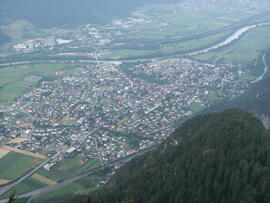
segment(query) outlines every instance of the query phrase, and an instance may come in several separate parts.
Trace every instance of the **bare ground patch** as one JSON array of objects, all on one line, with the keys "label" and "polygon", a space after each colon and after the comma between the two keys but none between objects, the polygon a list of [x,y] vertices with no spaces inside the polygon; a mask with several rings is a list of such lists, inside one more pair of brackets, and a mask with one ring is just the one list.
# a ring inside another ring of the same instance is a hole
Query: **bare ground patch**
[{"label": "bare ground patch", "polygon": [[3,146],[2,149],[9,151],[11,151],[19,153],[30,156],[42,159],[47,159],[47,157],[43,155],[37,154],[29,151],[23,150],[18,149],[13,147],[7,146]]},{"label": "bare ground patch", "polygon": [[0,159],[10,152],[11,151],[1,148],[0,149]]}]

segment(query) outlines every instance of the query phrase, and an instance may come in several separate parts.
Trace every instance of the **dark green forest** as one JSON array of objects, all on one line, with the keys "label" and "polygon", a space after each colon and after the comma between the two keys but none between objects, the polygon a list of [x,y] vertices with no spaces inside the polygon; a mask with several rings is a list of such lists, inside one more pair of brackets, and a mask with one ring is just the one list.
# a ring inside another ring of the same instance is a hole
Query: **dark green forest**
[{"label": "dark green forest", "polygon": [[105,0],[36,0],[0,0],[0,17],[6,19],[4,18],[13,19],[24,19],[29,21],[35,25],[35,26],[43,28],[57,26],[71,26],[92,23],[97,24],[110,22],[114,18],[126,17],[127,16],[138,7],[139,7],[152,2],[156,3],[160,2],[164,3],[175,2],[176,0]]},{"label": "dark green forest", "polygon": [[[230,203],[234,202],[243,203],[269,203],[270,195],[270,141],[269,132],[265,130],[261,122],[256,118],[250,114],[240,110],[227,110],[223,112],[203,115],[202,114],[187,121],[179,128],[156,150],[140,157],[134,159],[122,167],[105,186],[101,191],[91,195],[92,202],[99,203],[129,202],[144,203],[189,203],[193,202],[204,203]],[[81,201],[85,200],[90,197],[80,197]],[[74,203],[75,199],[69,201]]]}]

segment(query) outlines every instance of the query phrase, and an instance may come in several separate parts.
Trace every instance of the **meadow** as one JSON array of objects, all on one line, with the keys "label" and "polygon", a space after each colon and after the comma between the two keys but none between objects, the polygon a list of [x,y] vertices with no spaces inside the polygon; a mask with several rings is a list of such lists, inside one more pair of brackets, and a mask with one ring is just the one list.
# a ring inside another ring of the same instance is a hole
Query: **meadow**
[{"label": "meadow", "polygon": [[18,185],[13,189],[9,192],[8,192],[1,196],[1,198],[8,198],[13,191],[15,191],[17,195],[20,194],[32,191],[36,189],[41,188],[47,186],[48,186],[48,185],[37,180],[31,177],[29,178],[28,178]]},{"label": "meadow", "polygon": [[95,174],[97,175],[90,176],[78,181],[71,184],[55,190],[51,192],[42,194],[42,195],[38,197],[37,201],[40,200],[48,200],[51,198],[56,198],[64,195],[66,198],[68,195],[72,195],[78,193],[87,193],[96,189],[100,179],[100,175],[99,174]]},{"label": "meadow", "polygon": [[98,167],[101,165],[99,160],[95,158],[89,160],[83,163],[79,162],[85,158],[81,155],[77,155],[57,165],[56,167],[63,171],[67,172],[74,175],[75,174],[80,174],[84,172],[86,172],[90,170]]},{"label": "meadow", "polygon": [[14,152],[10,152],[2,158],[0,160],[0,179],[14,180],[21,176],[31,169],[36,165],[40,163],[41,161],[41,159]]},{"label": "meadow", "polygon": [[17,98],[21,96],[28,91],[29,91],[37,86],[37,82],[33,81],[34,82],[28,81],[24,81],[27,76],[31,75],[35,75],[43,77],[55,75],[56,72],[62,70],[67,70],[72,68],[76,66],[77,65],[63,64],[51,64],[47,63],[49,64],[37,64],[21,65],[3,68],[0,69],[0,103],[5,103],[10,102]]}]

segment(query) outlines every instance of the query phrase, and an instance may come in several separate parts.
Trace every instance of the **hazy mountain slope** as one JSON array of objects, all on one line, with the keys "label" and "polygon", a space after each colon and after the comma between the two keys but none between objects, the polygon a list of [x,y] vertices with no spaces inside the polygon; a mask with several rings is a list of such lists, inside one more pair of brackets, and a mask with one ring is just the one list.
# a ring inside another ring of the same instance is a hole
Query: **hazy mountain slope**
[{"label": "hazy mountain slope", "polygon": [[9,42],[11,40],[9,36],[8,36],[0,30],[0,46],[4,44]]},{"label": "hazy mountain slope", "polygon": [[110,22],[114,18],[125,17],[136,8],[144,5],[148,3],[157,3],[161,2],[165,3],[170,2],[175,2],[176,0],[106,0],[10,0],[0,0],[0,18],[20,19],[24,19],[31,22],[35,25],[39,27],[44,27],[87,24],[88,23],[103,23]]},{"label": "hazy mountain slope", "polygon": [[94,198],[94,202],[103,203],[107,202],[109,203],[120,202],[125,199],[125,191],[129,188],[129,194],[134,202],[139,203],[173,203],[196,202],[201,203],[218,202],[222,203],[241,202],[258,202],[262,203],[267,202],[270,198],[270,138],[260,121],[248,113],[238,110],[228,110],[220,113],[205,115],[201,115],[187,121],[179,128],[174,132],[172,136],[155,151],[134,159],[121,168],[103,189]]}]

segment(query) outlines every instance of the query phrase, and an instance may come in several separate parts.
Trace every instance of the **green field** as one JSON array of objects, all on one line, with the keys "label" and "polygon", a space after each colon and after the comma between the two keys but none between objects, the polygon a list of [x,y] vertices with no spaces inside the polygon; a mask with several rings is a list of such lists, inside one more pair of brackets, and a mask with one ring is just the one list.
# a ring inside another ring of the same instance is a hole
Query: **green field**
[{"label": "green field", "polygon": [[39,197],[38,197],[37,201],[40,200],[44,200],[57,197],[63,195],[71,195],[75,193],[80,192],[80,193],[84,191],[87,192],[94,190],[97,186],[98,182],[99,184],[100,176],[98,175],[94,175],[85,178],[81,180],[66,186],[51,192],[43,194]]},{"label": "green field", "polygon": [[100,166],[100,162],[99,160],[94,158],[89,160],[82,164],[81,165],[80,160],[83,160],[83,156],[81,155],[77,155],[57,165],[57,169],[58,168],[63,171],[65,171],[73,175],[75,174],[79,174],[90,170],[96,168]]},{"label": "green field", "polygon": [[246,63],[252,61],[256,59],[261,55],[262,51],[270,47],[270,39],[269,34],[270,30],[270,26],[266,26],[262,27],[259,27],[249,31],[242,38],[231,44],[231,45],[216,51],[212,51],[206,54],[196,56],[193,58],[197,59],[210,62],[216,62],[216,61],[224,63],[236,62],[241,63]]},{"label": "green field", "polygon": [[22,95],[33,88],[36,87],[37,83],[35,82],[28,82],[24,81],[25,78],[30,75],[34,75],[41,76],[41,77],[54,75],[57,71],[70,69],[74,67],[75,67],[75,65],[63,64],[31,64],[27,65],[21,65],[3,68],[0,69],[0,103],[4,103],[9,102]]},{"label": "green field", "polygon": [[41,160],[37,158],[29,156],[24,155],[19,153],[14,152],[10,152],[2,158],[0,160],[0,179],[14,180],[15,179],[19,177],[31,169],[36,165],[41,162]]},{"label": "green field", "polygon": [[205,108],[200,104],[196,102],[193,102],[189,107],[190,110],[194,113],[201,111],[201,110]]},{"label": "green field", "polygon": [[59,176],[60,175],[54,173],[53,170],[47,171],[49,170],[43,169],[41,169],[36,173],[43,176],[47,178],[57,182],[63,179],[63,178]]},{"label": "green field", "polygon": [[47,186],[47,185],[43,183],[38,181],[33,178],[29,177],[31,178],[29,178],[25,180],[14,188],[14,189],[7,193],[1,196],[2,199],[7,198],[8,198],[13,191],[15,191],[17,195],[20,194],[32,191],[36,189],[37,189]]}]

